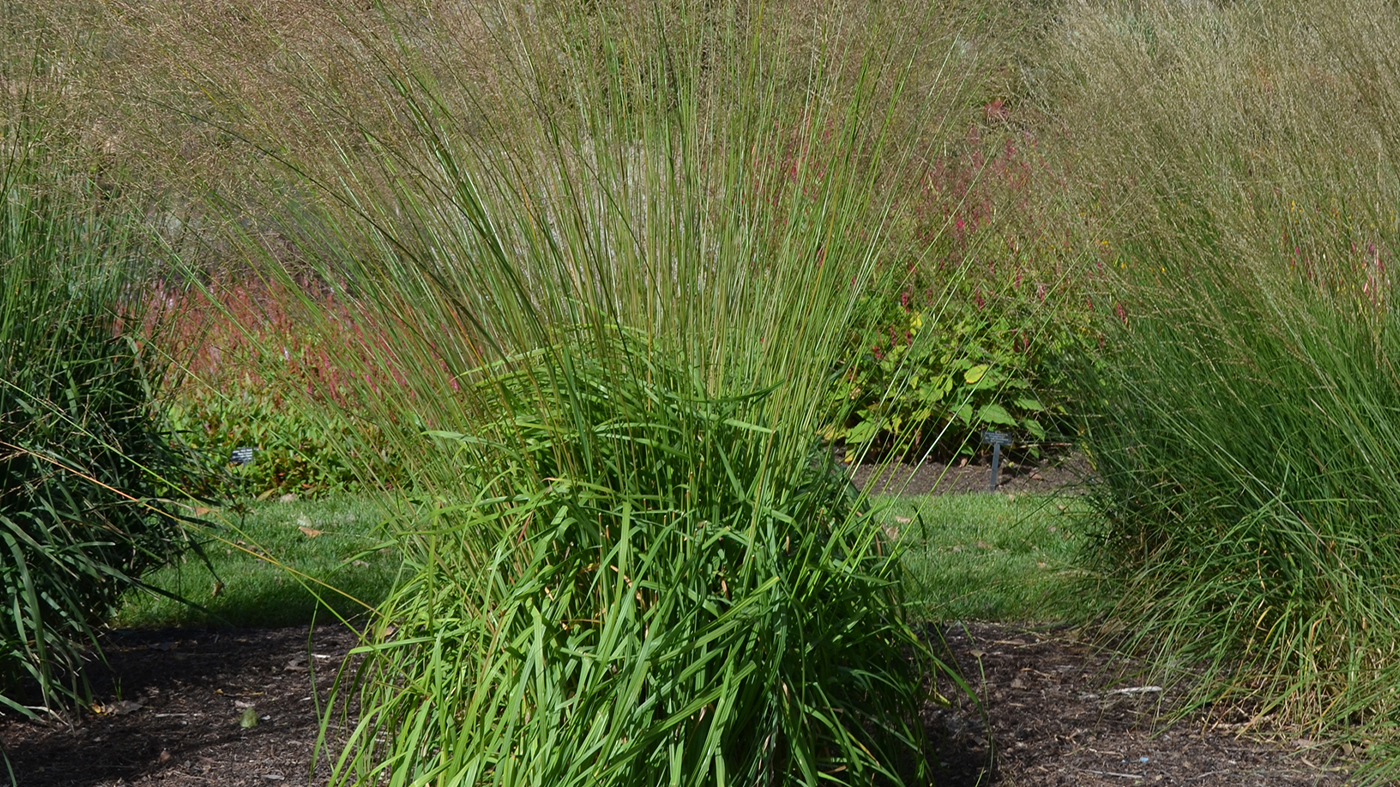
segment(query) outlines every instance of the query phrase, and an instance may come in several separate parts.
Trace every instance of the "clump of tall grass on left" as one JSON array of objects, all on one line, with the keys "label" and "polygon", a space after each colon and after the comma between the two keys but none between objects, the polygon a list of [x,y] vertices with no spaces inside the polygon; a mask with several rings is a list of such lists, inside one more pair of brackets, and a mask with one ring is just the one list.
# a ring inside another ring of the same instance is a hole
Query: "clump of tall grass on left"
[{"label": "clump of tall grass on left", "polygon": [[125,590],[137,584],[146,571],[167,562],[187,546],[181,525],[153,499],[162,489],[179,482],[181,461],[170,446],[152,395],[153,378],[160,370],[152,353],[123,332],[141,321],[138,275],[149,249],[136,218],[117,204],[102,204],[84,170],[68,166],[54,152],[59,143],[22,107],[0,131],[0,610],[0,712],[29,715],[78,703],[86,696],[81,671],[85,655],[97,646],[96,632]]}]

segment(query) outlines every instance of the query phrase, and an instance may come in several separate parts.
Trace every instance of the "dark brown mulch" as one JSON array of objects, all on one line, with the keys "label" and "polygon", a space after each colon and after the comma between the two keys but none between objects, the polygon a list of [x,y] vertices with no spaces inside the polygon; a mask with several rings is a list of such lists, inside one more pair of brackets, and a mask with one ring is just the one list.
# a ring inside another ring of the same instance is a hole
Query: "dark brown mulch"
[{"label": "dark brown mulch", "polygon": [[1240,737],[1241,724],[1223,725],[1201,717],[1168,727],[1161,722],[1164,710],[1174,699],[1156,687],[1114,682],[1107,655],[1090,647],[1072,631],[1009,625],[966,623],[928,630],[931,643],[957,663],[981,701],[996,750],[995,766],[988,768],[988,725],[975,704],[946,681],[939,688],[952,702],[951,707],[927,706],[924,721],[931,740],[944,751],[945,776],[938,784],[958,785],[988,784],[1021,787],[1102,787],[1140,784],[1203,787],[1333,787],[1346,783],[1349,767],[1341,753],[1332,747],[1297,738],[1268,743]]},{"label": "dark brown mulch", "polygon": [[[311,636],[308,628],[217,631],[112,632],[104,646],[111,669],[92,668],[94,694],[103,713],[85,713],[70,723],[39,724],[0,716],[0,737],[20,787],[93,787],[113,785],[217,785],[221,787],[326,784],[327,769],[323,761],[314,775],[310,774],[311,753],[318,734],[317,696],[323,701],[345,655],[357,640],[346,628],[322,626]],[[239,721],[250,706],[259,722],[246,730]]]},{"label": "dark brown mulch", "polygon": [[[990,458],[979,456],[950,463],[928,462],[916,467],[906,463],[891,464],[881,469],[873,465],[861,465],[853,474],[855,483],[862,489],[874,482],[873,493],[915,495],[978,492],[988,491],[990,486]],[[999,468],[997,491],[1010,493],[1049,492],[1072,493],[1083,486],[1090,473],[1088,462],[1081,453],[1041,460],[1024,458],[1020,461],[1008,461]]]},{"label": "dark brown mulch", "polygon": [[[113,634],[108,656],[117,678],[94,681],[99,701],[117,712],[99,715],[86,714],[71,726],[0,719],[0,740],[8,750],[21,787],[91,787],[191,785],[251,786],[325,784],[326,764],[310,772],[311,752],[318,732],[314,693],[324,696],[335,669],[356,639],[346,629],[320,628],[309,642],[306,628],[214,632],[184,631]],[[1106,662],[1068,631],[993,624],[959,624],[941,629],[950,653],[984,701],[997,754],[997,766],[988,774],[987,729],[977,708],[945,684],[941,693],[955,700],[953,707],[926,706],[925,727],[944,767],[936,783],[942,787],[989,785],[1016,787],[1155,784],[1218,787],[1250,785],[1331,787],[1345,783],[1345,771],[1327,750],[1308,744],[1262,744],[1238,738],[1235,730],[1186,724],[1154,731],[1160,695],[1154,692],[1115,693],[1104,670]],[[241,729],[238,720],[250,702],[261,720],[255,728]]]}]

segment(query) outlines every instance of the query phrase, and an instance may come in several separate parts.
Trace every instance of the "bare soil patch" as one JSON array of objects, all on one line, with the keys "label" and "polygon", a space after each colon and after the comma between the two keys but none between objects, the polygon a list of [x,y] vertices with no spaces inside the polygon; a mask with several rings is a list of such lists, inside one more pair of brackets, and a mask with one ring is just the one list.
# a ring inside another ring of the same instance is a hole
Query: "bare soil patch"
[{"label": "bare soil patch", "polygon": [[[1174,698],[1157,687],[1114,682],[1107,654],[1095,650],[1073,630],[997,624],[961,623],[927,629],[930,643],[957,664],[982,703],[982,709],[947,682],[939,688],[952,706],[926,705],[924,720],[929,737],[943,753],[945,778],[938,784],[960,785],[987,784],[1009,787],[1122,787],[1134,785],[1188,785],[1198,787],[1334,787],[1345,784],[1352,765],[1335,748],[1303,739],[1264,742],[1240,737],[1240,724],[1224,724],[1202,717],[1167,727],[1161,717]],[[989,763],[988,737],[995,747],[995,761]]]},{"label": "bare soil patch", "polygon": [[[297,628],[259,630],[114,632],[107,643],[111,671],[94,670],[97,700],[109,712],[45,724],[0,718],[0,735],[22,787],[85,787],[213,785],[236,787],[325,784],[326,763],[310,766],[318,728],[317,697],[324,698],[337,668],[357,638],[345,628]],[[1244,785],[1331,787],[1345,783],[1347,768],[1329,750],[1300,742],[1268,744],[1241,739],[1232,729],[1188,724],[1159,729],[1159,692],[1121,692],[1133,686],[1110,686],[1105,660],[1071,631],[1010,625],[968,623],[928,630],[932,642],[946,642],[946,658],[958,664],[983,701],[989,726],[976,706],[947,685],[940,687],[953,706],[928,705],[923,716],[930,749],[943,764],[936,783],[942,787],[1001,785],[1008,787],[1147,784],[1237,787]],[[258,726],[244,730],[238,722],[250,703],[259,717]],[[997,750],[995,763],[990,762],[989,735]]]},{"label": "bare soil patch", "polygon": [[[306,626],[293,628],[221,630],[117,631],[108,634],[104,646],[110,669],[94,664],[91,673],[98,712],[84,712],[74,719],[41,724],[0,716],[0,738],[20,787],[104,787],[120,785],[218,785],[222,787],[325,784],[328,771],[323,761],[312,773],[312,752],[319,731],[318,702],[323,703],[338,668],[358,639],[345,627],[318,627],[313,634]],[[247,729],[239,724],[250,707],[259,721]]]},{"label": "bare soil patch", "polygon": [[[967,460],[959,460],[952,463],[930,462],[917,466],[905,463],[894,463],[882,469],[875,465],[863,465],[856,468],[852,479],[861,490],[874,483],[871,493],[916,495],[989,492],[991,476],[990,457],[978,456]],[[997,491],[1016,494],[1057,492],[1072,493],[1083,487],[1090,475],[1089,464],[1082,454],[1069,454],[1041,460],[1024,457],[1017,461],[1004,461],[999,469]]]}]

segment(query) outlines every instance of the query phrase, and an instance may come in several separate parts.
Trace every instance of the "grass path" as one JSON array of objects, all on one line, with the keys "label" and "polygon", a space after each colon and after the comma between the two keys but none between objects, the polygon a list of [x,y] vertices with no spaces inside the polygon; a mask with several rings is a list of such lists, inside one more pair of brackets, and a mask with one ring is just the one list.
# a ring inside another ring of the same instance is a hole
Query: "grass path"
[{"label": "grass path", "polygon": [[[385,544],[379,508],[368,500],[341,495],[321,501],[253,503],[245,517],[225,508],[205,515],[213,525],[201,542],[214,567],[217,580],[195,554],[187,554],[179,564],[153,573],[147,581],[156,587],[203,605],[207,613],[164,597],[138,591],[128,593],[112,624],[126,629],[214,625],[273,627],[310,623],[318,607],[317,597],[283,566],[339,589],[343,595],[321,588],[318,593],[340,615],[354,615],[364,610],[352,597],[371,605],[382,600],[391,586],[399,565],[395,550]],[[329,621],[324,609],[319,619]],[[277,562],[257,556],[261,552]]]},{"label": "grass path", "polygon": [[[368,500],[342,495],[319,501],[253,503],[243,520],[228,508],[206,516],[218,524],[202,542],[217,572],[217,580],[195,555],[187,555],[180,565],[163,569],[148,577],[151,585],[201,604],[208,613],[144,592],[130,592],[112,623],[120,628],[157,628],[227,624],[238,626],[286,626],[310,623],[317,608],[317,598],[284,569],[284,565],[370,604],[378,603],[390,589],[399,564],[395,551],[383,545],[380,510]],[[1022,621],[1067,619],[1076,611],[1071,563],[1078,545],[1076,518],[1086,512],[1073,499],[1041,494],[969,494],[876,498],[882,520],[906,550],[904,561],[911,573],[910,605],[928,620]],[[341,615],[354,615],[359,606],[348,598],[325,590],[321,594]],[[278,563],[255,556],[260,550]],[[214,595],[216,581],[223,587]]]},{"label": "grass path", "polygon": [[1079,545],[1085,507],[1073,498],[1042,494],[1028,495],[975,493],[876,499],[887,507],[883,517],[906,551],[904,561],[912,580],[907,597],[911,608],[927,620],[1038,621],[1070,619],[1080,608],[1075,597],[1073,560]]}]

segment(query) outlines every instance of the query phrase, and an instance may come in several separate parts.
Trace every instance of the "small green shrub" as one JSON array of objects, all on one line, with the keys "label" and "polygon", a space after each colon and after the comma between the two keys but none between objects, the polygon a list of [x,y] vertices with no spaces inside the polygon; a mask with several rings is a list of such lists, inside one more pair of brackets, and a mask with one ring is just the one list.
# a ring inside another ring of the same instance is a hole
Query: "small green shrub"
[{"label": "small green shrub", "polygon": [[883,319],[865,333],[864,350],[845,372],[835,395],[854,410],[842,427],[828,434],[849,444],[873,443],[877,451],[885,448],[922,453],[931,448],[946,454],[971,453],[977,445],[973,432],[982,429],[1012,430],[1033,444],[1045,439],[1049,413],[1031,384],[1036,377],[1025,352],[1018,346],[1024,325],[1014,314],[973,312],[967,315],[933,314],[926,323],[923,311],[903,311],[907,321],[901,334],[895,334]]},{"label": "small green shrub", "polygon": [[898,269],[883,277],[864,301],[837,393],[843,418],[827,432],[829,438],[884,453],[948,456],[976,451],[976,433],[987,428],[1011,432],[1034,454],[1058,432],[1072,403],[1059,360],[1092,342],[1090,286],[1101,278],[1102,265],[1086,264],[1104,252],[1085,248],[1085,238],[1063,233],[1068,211],[1044,193],[1057,181],[1042,147],[1030,132],[1011,130],[1012,112],[997,98],[979,109],[965,139],[913,172],[883,265]]},{"label": "small green shrub", "polygon": [[[365,468],[377,470],[379,482],[392,487],[397,475],[385,471],[392,459],[371,447],[375,430],[338,411],[308,413],[298,399],[280,399],[255,384],[223,394],[210,391],[188,392],[172,402],[168,412],[171,428],[190,451],[201,460],[205,470],[201,493],[223,496],[291,494],[312,498],[339,492],[360,491]],[[236,469],[226,467],[235,448],[255,447],[254,461]]]},{"label": "small green shrub", "polygon": [[186,546],[180,523],[152,499],[157,486],[178,483],[177,465],[152,398],[151,375],[159,372],[154,355],[121,333],[140,318],[131,308],[132,273],[141,248],[131,220],[115,208],[99,209],[84,194],[67,191],[83,178],[61,179],[39,171],[45,164],[9,149],[10,159],[0,171],[0,610],[0,708],[28,715],[33,701],[52,708],[80,700],[85,695],[80,673],[84,653],[96,645],[94,628],[102,623],[123,593],[149,569],[164,563]]}]

